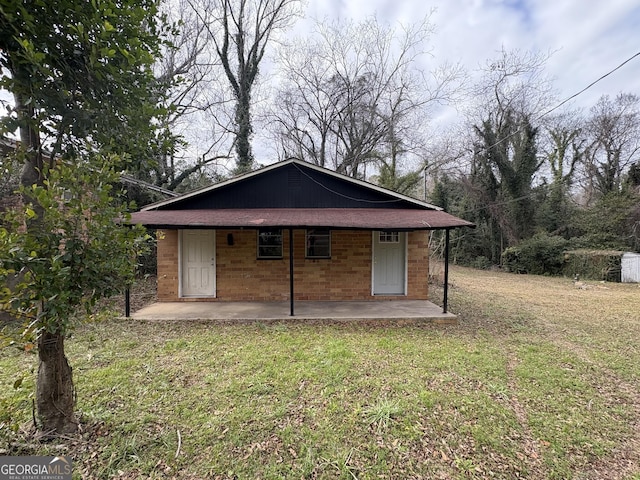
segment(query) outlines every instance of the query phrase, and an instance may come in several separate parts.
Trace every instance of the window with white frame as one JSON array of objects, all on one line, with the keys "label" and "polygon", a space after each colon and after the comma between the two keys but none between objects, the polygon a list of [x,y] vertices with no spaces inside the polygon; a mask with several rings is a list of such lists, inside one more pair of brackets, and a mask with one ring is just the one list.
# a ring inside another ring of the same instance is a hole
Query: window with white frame
[{"label": "window with white frame", "polygon": [[331,233],[329,229],[325,228],[317,228],[315,229],[310,229],[306,230],[306,258],[331,258]]},{"label": "window with white frame", "polygon": [[281,229],[272,229],[267,228],[258,230],[258,246],[257,257],[260,259],[266,259],[283,258],[283,238]]}]

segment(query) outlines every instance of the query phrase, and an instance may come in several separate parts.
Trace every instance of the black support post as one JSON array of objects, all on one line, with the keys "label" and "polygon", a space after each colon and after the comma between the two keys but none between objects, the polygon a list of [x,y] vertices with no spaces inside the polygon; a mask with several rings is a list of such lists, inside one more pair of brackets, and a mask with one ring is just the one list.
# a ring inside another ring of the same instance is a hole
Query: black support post
[{"label": "black support post", "polygon": [[290,269],[289,267],[290,273],[290,316],[294,316],[294,260],[293,253],[294,255],[293,240],[293,229],[289,227],[289,249]]},{"label": "black support post", "polygon": [[130,317],[130,289],[128,286],[125,291],[125,317],[128,318]]},{"label": "black support post", "polygon": [[444,282],[443,305],[443,313],[447,313],[448,303],[449,264],[449,253],[450,233],[450,229],[445,229],[445,237],[444,270]]}]

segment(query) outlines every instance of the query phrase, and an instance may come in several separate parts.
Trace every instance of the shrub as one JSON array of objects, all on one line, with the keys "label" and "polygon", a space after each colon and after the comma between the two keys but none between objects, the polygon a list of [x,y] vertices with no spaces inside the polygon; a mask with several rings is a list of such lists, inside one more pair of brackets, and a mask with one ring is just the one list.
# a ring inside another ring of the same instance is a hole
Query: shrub
[{"label": "shrub", "polygon": [[487,257],[483,256],[477,256],[471,264],[472,267],[477,269],[486,270],[490,269],[493,265],[491,261]]},{"label": "shrub", "polygon": [[562,273],[564,258],[563,253],[569,242],[562,237],[556,236],[551,236],[545,233],[539,233],[515,246],[507,248],[502,255],[502,265],[508,271],[516,273],[546,274],[557,275]]},{"label": "shrub", "polygon": [[596,250],[579,249],[565,252],[565,263],[563,272],[565,276],[570,276],[579,275],[580,278],[594,280],[620,282],[621,270],[621,261],[624,251]]}]

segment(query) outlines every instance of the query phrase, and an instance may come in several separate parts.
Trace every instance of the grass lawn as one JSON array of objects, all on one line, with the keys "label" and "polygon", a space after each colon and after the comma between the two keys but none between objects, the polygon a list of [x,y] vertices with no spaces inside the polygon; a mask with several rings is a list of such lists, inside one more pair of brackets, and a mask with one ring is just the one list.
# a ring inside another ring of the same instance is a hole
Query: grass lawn
[{"label": "grass lawn", "polygon": [[[299,479],[412,479],[526,478],[539,479],[640,479],[640,287],[636,285],[594,283],[578,290],[570,280],[452,268],[449,310],[459,314],[459,326],[388,327],[331,325],[230,325],[137,323],[118,319],[81,326],[66,345],[73,368],[83,431],[65,442],[41,443],[29,433],[34,380],[28,372],[36,368],[36,355],[5,349],[0,360],[0,449],[10,455],[71,454],[76,478]],[[14,389],[14,381],[27,373],[21,387]],[[17,434],[7,435],[8,427],[20,424]]]}]

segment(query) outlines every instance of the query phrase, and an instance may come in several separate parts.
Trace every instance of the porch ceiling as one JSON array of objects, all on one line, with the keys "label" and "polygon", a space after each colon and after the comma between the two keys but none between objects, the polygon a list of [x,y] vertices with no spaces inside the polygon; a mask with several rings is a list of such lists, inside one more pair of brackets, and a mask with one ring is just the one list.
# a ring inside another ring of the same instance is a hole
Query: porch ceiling
[{"label": "porch ceiling", "polygon": [[156,228],[259,228],[266,227],[289,228],[303,228],[326,227],[338,229],[405,230],[421,230],[444,229],[462,227],[474,227],[471,223],[439,210],[362,208],[355,209],[339,208],[278,208],[273,209],[157,210],[140,211],[132,214],[130,223],[145,225]]}]

